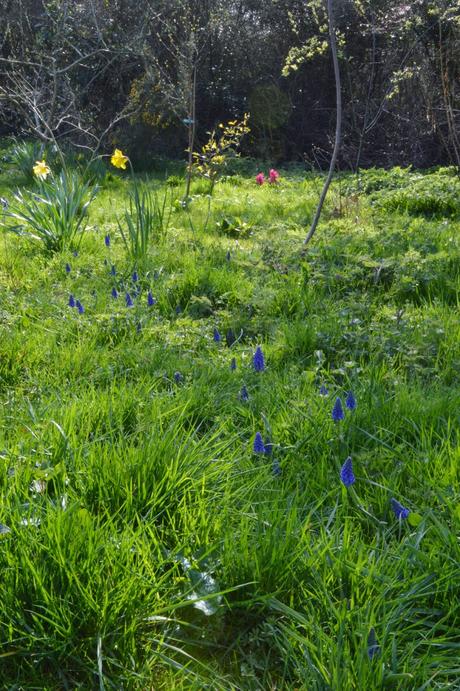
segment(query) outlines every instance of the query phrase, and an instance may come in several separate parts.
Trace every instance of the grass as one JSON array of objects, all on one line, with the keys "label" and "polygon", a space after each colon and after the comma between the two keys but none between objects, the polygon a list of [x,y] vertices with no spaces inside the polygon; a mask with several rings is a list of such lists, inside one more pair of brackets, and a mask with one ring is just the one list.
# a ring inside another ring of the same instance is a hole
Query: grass
[{"label": "grass", "polygon": [[[460,219],[455,171],[369,171],[360,182],[346,173],[336,181],[314,244],[302,258],[301,243],[318,194],[320,180],[295,168],[283,171],[280,186],[257,188],[252,175],[234,175],[217,184],[206,229],[208,204],[203,183],[195,182],[189,211],[180,206],[182,188],[172,185],[173,209],[167,234],[154,245],[136,284],[118,227],[128,200],[128,182],[116,175],[107,177],[90,209],[89,226],[77,253],[46,255],[24,239],[2,232],[0,242],[0,422],[1,511],[0,560],[2,578],[0,617],[0,680],[7,689],[427,689],[457,688],[460,675],[459,415],[460,405]],[[337,424],[330,418],[334,401],[353,390],[358,407]],[[7,161],[0,177],[0,195],[8,199],[24,180]],[[356,481],[348,490],[339,482],[340,467],[351,454]],[[273,444],[272,454],[253,454],[255,432]],[[410,510],[409,519],[397,521],[389,505],[393,497]],[[251,360],[257,344],[262,346],[267,368],[255,373]],[[70,292],[83,303],[84,314],[67,306]],[[433,188],[452,196],[429,206]],[[160,173],[147,183],[161,192],[166,176]],[[146,304],[149,289],[157,301],[152,308]],[[133,296],[134,307],[125,307],[126,292]],[[221,343],[213,340],[214,327],[223,335]],[[250,400],[239,397],[244,384]],[[229,329],[237,340],[227,345]]]}]

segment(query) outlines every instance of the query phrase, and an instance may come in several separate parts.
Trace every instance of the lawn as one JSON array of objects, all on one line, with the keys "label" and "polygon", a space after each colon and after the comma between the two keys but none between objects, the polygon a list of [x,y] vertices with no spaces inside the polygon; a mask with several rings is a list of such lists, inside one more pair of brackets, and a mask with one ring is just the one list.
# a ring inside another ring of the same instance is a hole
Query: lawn
[{"label": "lawn", "polygon": [[[321,188],[321,177],[294,166],[282,170],[277,184],[255,184],[256,164],[245,160],[217,183],[210,201],[206,181],[194,180],[189,208],[182,206],[183,178],[176,164],[163,162],[145,183],[167,202],[167,229],[151,243],[147,259],[138,267],[128,258],[119,226],[128,202],[129,173],[110,171],[89,208],[88,226],[78,247],[47,255],[38,244],[0,228],[0,421],[1,512],[0,677],[4,689],[358,689],[455,689],[460,677],[460,438],[460,182],[452,168],[426,172],[397,169],[340,175],[334,183],[315,239],[304,254],[301,246]],[[16,187],[32,187],[6,152],[0,175],[0,195],[10,201]],[[68,305],[71,294],[82,310]]]}]

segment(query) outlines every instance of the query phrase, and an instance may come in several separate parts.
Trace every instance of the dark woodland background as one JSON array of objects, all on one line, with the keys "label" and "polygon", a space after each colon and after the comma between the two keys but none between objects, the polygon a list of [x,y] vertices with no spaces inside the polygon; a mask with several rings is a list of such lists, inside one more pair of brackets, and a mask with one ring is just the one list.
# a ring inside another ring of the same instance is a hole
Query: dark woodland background
[{"label": "dark woodland background", "polygon": [[[219,122],[250,113],[251,134],[244,142],[243,154],[275,162],[300,161],[324,169],[330,155],[335,122],[335,87],[328,41],[325,3],[319,0],[91,0],[54,2],[42,0],[0,0],[2,22],[0,29],[0,135],[30,136],[44,140],[66,141],[95,151],[117,144],[125,147],[140,166],[152,156],[183,157],[187,142],[187,122],[193,111],[193,84],[196,83],[195,112],[197,146],[205,141],[209,130]],[[418,167],[460,163],[460,0],[396,2],[392,0],[335,0],[335,9],[344,105],[343,140],[340,157],[341,168],[414,164]]]}]

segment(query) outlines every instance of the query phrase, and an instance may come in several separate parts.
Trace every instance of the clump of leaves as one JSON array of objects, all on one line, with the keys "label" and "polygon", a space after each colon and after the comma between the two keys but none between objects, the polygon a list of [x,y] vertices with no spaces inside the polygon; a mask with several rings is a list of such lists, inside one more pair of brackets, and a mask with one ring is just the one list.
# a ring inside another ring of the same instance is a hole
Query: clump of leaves
[{"label": "clump of leaves", "polygon": [[158,242],[165,234],[168,227],[172,209],[170,193],[165,191],[161,199],[156,191],[135,183],[130,193],[129,206],[124,215],[125,227],[118,220],[118,224],[128,255],[135,266],[141,266],[147,257],[149,248],[152,241]]},{"label": "clump of leaves", "polygon": [[397,210],[406,212],[412,215],[424,215],[429,217],[446,216],[453,216],[460,213],[460,183],[458,179],[444,175],[439,176],[418,176],[412,179],[409,186],[389,192],[383,196],[381,204],[385,210],[392,211]]},{"label": "clump of leaves", "polygon": [[178,187],[180,186],[182,181],[180,176],[176,175],[171,175],[167,178],[166,183],[166,185],[173,188]]},{"label": "clump of leaves", "polygon": [[28,182],[32,181],[34,178],[33,167],[36,161],[45,157],[48,159],[50,158],[46,154],[44,144],[38,141],[23,141],[16,144],[15,145],[12,150],[12,158],[13,164],[17,167]]},{"label": "clump of leaves", "polygon": [[38,191],[28,190],[22,191],[18,190],[14,196],[14,201],[4,215],[4,219],[11,219],[13,223],[3,223],[6,228],[18,234],[40,243],[47,252],[59,252],[74,246],[78,237],[82,235],[86,227],[88,207],[95,197],[98,188],[91,185],[90,181],[85,182],[74,172],[62,170],[59,176],[53,176],[48,180],[40,179]]},{"label": "clump of leaves", "polygon": [[239,217],[225,217],[216,223],[217,229],[222,233],[230,237],[247,237],[250,233],[252,229],[252,225]]}]

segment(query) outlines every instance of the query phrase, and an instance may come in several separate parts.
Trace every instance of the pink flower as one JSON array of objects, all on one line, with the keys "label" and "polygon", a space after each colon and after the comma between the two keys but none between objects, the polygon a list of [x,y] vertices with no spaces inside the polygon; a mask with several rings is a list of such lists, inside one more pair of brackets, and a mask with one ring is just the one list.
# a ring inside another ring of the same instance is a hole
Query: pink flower
[{"label": "pink flower", "polygon": [[261,172],[256,175],[256,183],[259,185],[263,185],[265,181],[265,177],[263,172]]},{"label": "pink flower", "polygon": [[269,181],[271,184],[275,184],[279,178],[280,176],[278,172],[274,169],[270,169],[269,174]]}]

